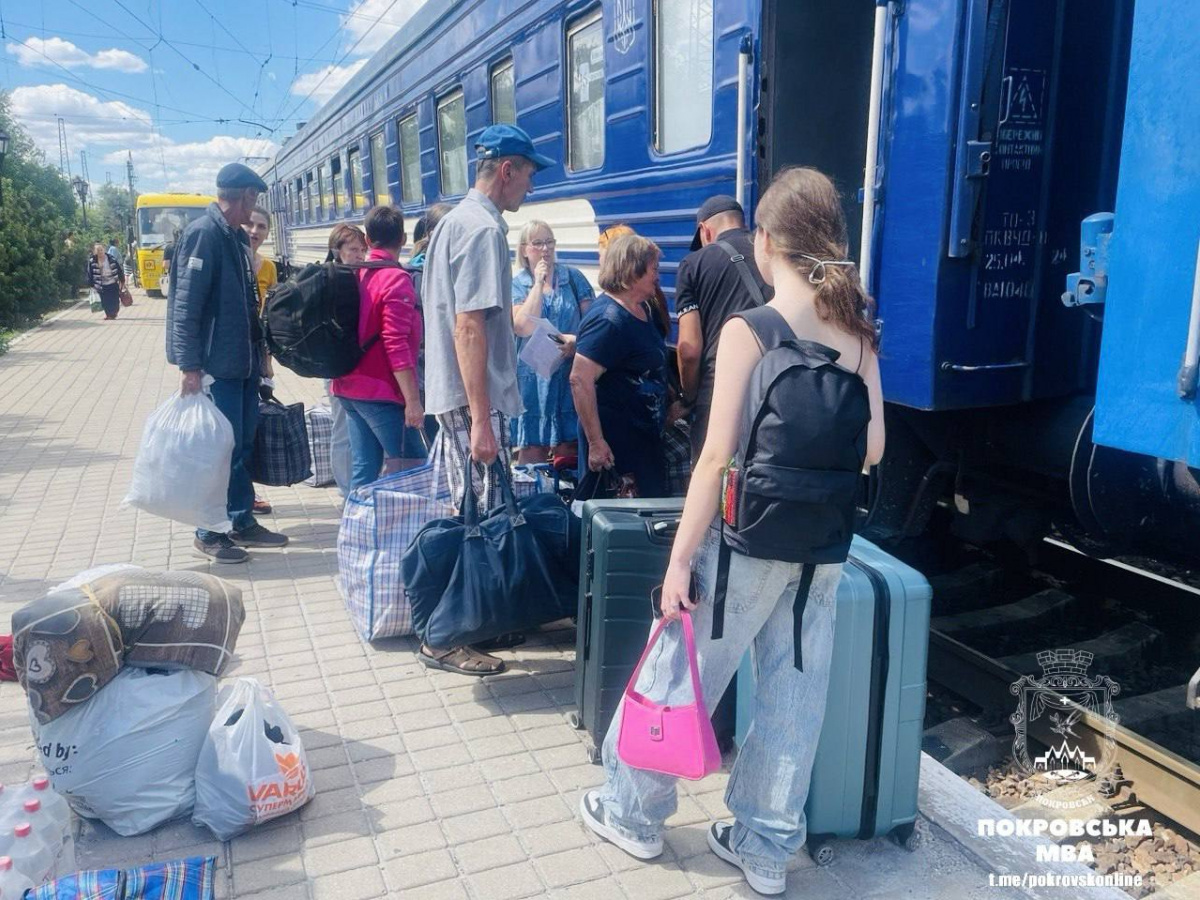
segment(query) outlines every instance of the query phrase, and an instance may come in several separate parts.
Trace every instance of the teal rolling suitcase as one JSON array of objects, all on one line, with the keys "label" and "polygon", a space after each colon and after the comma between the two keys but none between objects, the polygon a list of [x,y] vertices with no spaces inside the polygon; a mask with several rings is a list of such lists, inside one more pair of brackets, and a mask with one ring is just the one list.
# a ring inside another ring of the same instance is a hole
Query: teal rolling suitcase
[{"label": "teal rolling suitcase", "polygon": [[592,740],[588,752],[591,762],[599,762],[599,749],[648,636],[651,619],[650,591],[662,582],[683,505],[683,498],[587,501],[582,509],[582,539],[577,638],[574,726],[587,731]]},{"label": "teal rolling suitcase", "polygon": [[[806,809],[809,853],[820,866],[833,861],[832,839],[848,837],[869,838],[890,833],[903,846],[911,846],[916,816],[924,712],[931,589],[923,575],[861,538],[855,536],[838,591],[831,678],[824,722],[817,750]],[[754,700],[753,673],[748,653],[738,674],[737,737],[740,745],[752,721]]]}]

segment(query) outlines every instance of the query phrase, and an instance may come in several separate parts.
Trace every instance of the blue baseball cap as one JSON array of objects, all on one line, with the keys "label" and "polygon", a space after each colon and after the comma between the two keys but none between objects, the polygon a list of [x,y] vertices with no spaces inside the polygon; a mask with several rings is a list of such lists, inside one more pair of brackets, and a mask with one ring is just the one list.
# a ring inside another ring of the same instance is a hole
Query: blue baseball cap
[{"label": "blue baseball cap", "polygon": [[490,126],[483,131],[475,143],[477,159],[490,159],[508,156],[521,156],[530,160],[539,171],[554,165],[554,161],[536,152],[532,140],[524,130],[512,124],[500,124]]}]

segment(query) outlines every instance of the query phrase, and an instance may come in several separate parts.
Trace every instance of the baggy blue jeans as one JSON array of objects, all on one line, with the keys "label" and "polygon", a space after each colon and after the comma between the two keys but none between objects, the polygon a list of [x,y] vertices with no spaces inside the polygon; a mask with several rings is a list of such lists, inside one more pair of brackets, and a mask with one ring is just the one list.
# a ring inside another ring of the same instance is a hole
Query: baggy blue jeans
[{"label": "baggy blue jeans", "polygon": [[352,466],[349,488],[353,490],[377,480],[386,460],[425,459],[426,453],[418,432],[405,425],[405,407],[395,403],[337,397],[344,411],[351,452]]},{"label": "baggy blue jeans", "polygon": [[[757,685],[755,718],[739,753],[726,791],[726,803],[736,819],[730,845],[753,871],[767,878],[783,877],[788,862],[806,839],[805,803],[824,714],[830,674],[836,596],[842,565],[817,565],[802,623],[803,673],[794,668],[793,603],[802,565],[732,554],[726,601],[723,638],[711,639],[713,586],[716,578],[719,531],[711,528],[696,565],[701,601],[692,614],[703,694],[710,716],[732,678],[746,650],[751,647]],[[600,793],[608,823],[634,840],[649,841],[660,838],[664,821],[675,812],[677,802],[675,777],[630,768],[615,753],[622,712],[618,709],[604,742],[602,753],[607,779]],[[691,702],[692,691],[681,627],[668,627],[643,669],[636,688],[655,702],[674,704]]]},{"label": "baggy blue jeans", "polygon": [[[259,417],[259,393],[260,375],[255,369],[248,379],[214,379],[208,390],[216,406],[232,425],[235,441],[233,450],[227,504],[227,511],[234,530],[242,530],[257,523],[253,514],[254,490],[251,473],[256,431]],[[195,535],[203,541],[212,540],[218,533],[198,528]]]}]

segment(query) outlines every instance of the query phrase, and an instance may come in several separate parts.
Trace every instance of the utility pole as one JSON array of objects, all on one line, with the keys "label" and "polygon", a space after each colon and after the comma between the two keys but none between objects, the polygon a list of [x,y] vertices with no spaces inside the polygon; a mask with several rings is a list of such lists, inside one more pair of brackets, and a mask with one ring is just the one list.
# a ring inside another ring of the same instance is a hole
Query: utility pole
[{"label": "utility pole", "polygon": [[80,150],[81,168],[81,175],[84,181],[88,184],[90,190],[90,178],[88,170],[86,150],[82,149]]},{"label": "utility pole", "polygon": [[[127,241],[132,246],[136,236],[135,222],[136,218],[136,199],[134,167],[132,161],[131,150],[127,155],[126,171],[130,197],[130,220],[127,227]],[[131,250],[130,257],[133,264],[133,276],[135,286],[141,287],[140,276],[140,269],[137,263],[137,250]]]},{"label": "utility pole", "polygon": [[60,162],[60,174],[70,179],[72,175],[70,167],[70,161],[67,144],[65,121],[62,117],[58,117],[57,122]]}]

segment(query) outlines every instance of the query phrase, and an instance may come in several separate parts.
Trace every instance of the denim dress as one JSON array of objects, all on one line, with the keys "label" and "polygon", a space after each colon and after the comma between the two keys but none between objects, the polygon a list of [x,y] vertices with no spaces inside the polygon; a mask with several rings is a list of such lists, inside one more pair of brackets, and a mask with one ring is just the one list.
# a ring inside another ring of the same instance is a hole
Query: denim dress
[{"label": "denim dress", "polygon": [[[513,447],[540,446],[553,447],[559,443],[576,441],[578,437],[578,420],[569,386],[570,360],[561,365],[549,379],[542,378],[518,358],[517,379],[525,413],[510,420]],[[556,263],[554,275],[555,287],[551,294],[543,298],[541,318],[546,319],[562,333],[577,334],[581,319],[581,305],[595,298],[591,285],[578,269]],[[533,285],[533,275],[525,268],[512,278],[513,305],[524,303]],[[517,338],[518,356],[527,339]]]}]

